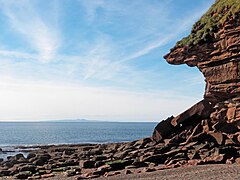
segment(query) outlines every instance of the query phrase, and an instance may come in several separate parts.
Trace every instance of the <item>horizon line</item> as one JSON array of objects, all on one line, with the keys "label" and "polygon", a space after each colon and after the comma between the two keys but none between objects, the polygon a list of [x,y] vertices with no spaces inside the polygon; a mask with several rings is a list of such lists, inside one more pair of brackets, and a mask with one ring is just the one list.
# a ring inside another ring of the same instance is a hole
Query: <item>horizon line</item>
[{"label": "horizon line", "polygon": [[42,122],[70,122],[68,123],[75,122],[102,122],[106,123],[104,122],[119,123],[125,122],[134,123],[158,123],[162,121],[163,120],[155,121],[143,121],[123,120],[124,121],[118,120],[100,120],[84,119],[62,119],[56,120],[58,119],[55,119],[51,120],[0,120],[0,124],[2,122],[13,122],[11,123],[18,122],[29,122],[33,123]]}]

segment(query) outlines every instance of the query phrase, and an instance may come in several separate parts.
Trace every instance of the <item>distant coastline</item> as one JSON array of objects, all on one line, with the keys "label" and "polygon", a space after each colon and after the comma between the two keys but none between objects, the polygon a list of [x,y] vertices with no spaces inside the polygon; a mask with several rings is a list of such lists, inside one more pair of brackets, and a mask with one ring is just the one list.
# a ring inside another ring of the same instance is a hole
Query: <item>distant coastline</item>
[{"label": "distant coastline", "polygon": [[129,121],[125,120],[121,121],[109,120],[98,120],[82,119],[62,119],[58,120],[0,120],[0,123],[5,122],[9,122],[16,123],[25,122],[23,123],[28,122],[30,123],[39,122],[37,123],[42,122],[52,122],[56,123],[60,122],[69,123],[76,122],[93,123],[159,123],[159,120],[153,121]]}]

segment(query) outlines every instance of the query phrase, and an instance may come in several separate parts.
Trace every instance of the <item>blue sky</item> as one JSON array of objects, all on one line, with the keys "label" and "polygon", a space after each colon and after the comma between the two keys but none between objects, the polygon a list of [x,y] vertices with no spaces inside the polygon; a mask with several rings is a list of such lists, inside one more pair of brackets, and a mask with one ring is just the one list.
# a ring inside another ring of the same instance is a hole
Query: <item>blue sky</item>
[{"label": "blue sky", "polygon": [[39,120],[62,119],[73,119],[80,118],[117,121],[159,121],[171,115],[176,115],[202,98],[204,90],[204,80],[200,72],[195,68],[190,68],[185,65],[173,66],[166,63],[162,56],[168,52],[178,40],[189,34],[192,26],[211,5],[215,0],[200,0],[195,2],[188,0],[75,0],[17,0],[0,0],[0,116],[0,120]]}]

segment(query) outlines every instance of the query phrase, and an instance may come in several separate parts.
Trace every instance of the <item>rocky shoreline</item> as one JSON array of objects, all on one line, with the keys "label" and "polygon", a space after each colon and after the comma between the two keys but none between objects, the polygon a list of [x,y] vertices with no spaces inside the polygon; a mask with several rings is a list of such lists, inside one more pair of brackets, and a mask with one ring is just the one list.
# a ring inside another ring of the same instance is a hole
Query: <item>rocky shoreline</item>
[{"label": "rocky shoreline", "polygon": [[[20,153],[13,156],[9,156],[6,160],[0,159],[0,176],[2,177],[6,176],[18,179],[37,179],[41,178],[52,177],[56,174],[63,174],[66,176],[73,176],[78,175],[77,179],[84,178],[93,178],[101,176],[111,176],[120,173],[117,171],[126,169],[126,174],[133,172],[129,169],[137,169],[135,168],[154,166],[151,162],[144,162],[144,155],[148,151],[153,150],[155,144],[149,137],[141,140],[127,143],[96,144],[84,144],[78,145],[74,144],[70,145],[66,145],[32,146],[31,148],[22,146],[17,148],[21,148],[21,151],[28,152],[27,157]],[[154,170],[150,168],[145,170],[148,171]],[[142,160],[139,159],[142,155]]]},{"label": "rocky shoreline", "polygon": [[[227,1],[217,0],[206,14],[195,24],[190,35],[185,38],[166,55],[164,56],[168,63],[177,65],[180,64],[186,64],[189,66],[197,66],[205,77],[206,85],[204,99],[176,117],[170,117],[157,125],[152,135],[154,136],[131,142],[103,144],[63,145],[36,146],[29,150],[28,147],[21,147],[22,151],[28,153],[27,156],[20,154],[9,156],[6,160],[0,159],[0,177],[7,179],[30,179],[53,178],[60,176],[64,179],[71,177],[77,180],[81,179],[98,178],[102,178],[114,176],[118,177],[130,174],[144,174],[154,172],[161,172],[163,170],[181,167],[190,167],[198,165],[215,164],[236,164],[240,164],[240,35],[240,6],[238,0]],[[216,20],[222,19],[221,23]]]},{"label": "rocky shoreline", "polygon": [[120,175],[145,173],[180,167],[184,167],[207,164],[220,164],[225,163],[229,164],[236,163],[240,163],[240,159],[238,155],[240,151],[240,146],[236,145],[226,147],[222,147],[219,145],[212,142],[204,142],[198,141],[185,144],[180,144],[176,142],[167,141],[163,143],[158,143],[152,140],[152,138],[145,138],[140,140],[131,142],[123,143],[97,144],[88,144],[76,145],[78,144],[66,145],[34,146],[29,151],[28,147],[21,147],[21,150],[25,148],[29,155],[25,156],[20,153],[14,156],[10,156],[5,160],[1,160],[0,165],[0,176],[2,177],[13,179],[31,179],[52,178],[60,175],[63,177],[72,177],[75,179],[84,179],[115,176]]}]

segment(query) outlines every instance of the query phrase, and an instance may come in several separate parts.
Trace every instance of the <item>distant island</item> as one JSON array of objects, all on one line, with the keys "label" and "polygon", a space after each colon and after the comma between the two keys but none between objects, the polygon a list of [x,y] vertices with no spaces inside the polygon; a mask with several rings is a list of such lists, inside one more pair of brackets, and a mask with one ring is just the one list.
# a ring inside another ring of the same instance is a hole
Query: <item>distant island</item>
[{"label": "distant island", "polygon": [[105,121],[94,120],[82,119],[64,119],[62,120],[47,120],[47,122],[107,122]]}]

